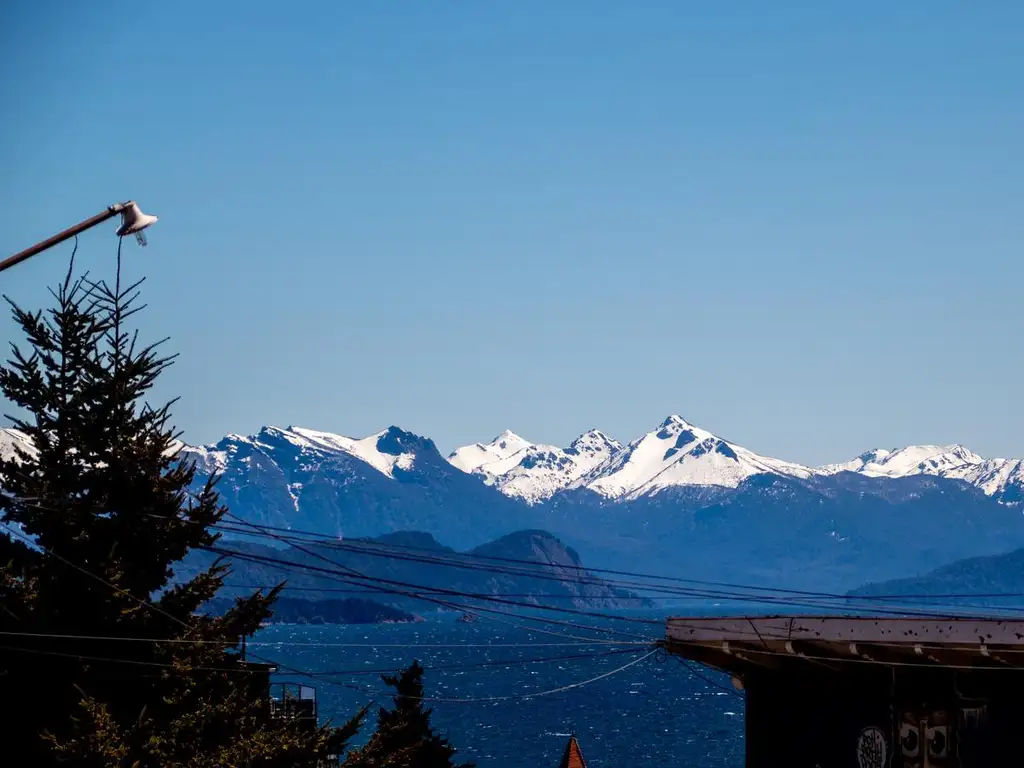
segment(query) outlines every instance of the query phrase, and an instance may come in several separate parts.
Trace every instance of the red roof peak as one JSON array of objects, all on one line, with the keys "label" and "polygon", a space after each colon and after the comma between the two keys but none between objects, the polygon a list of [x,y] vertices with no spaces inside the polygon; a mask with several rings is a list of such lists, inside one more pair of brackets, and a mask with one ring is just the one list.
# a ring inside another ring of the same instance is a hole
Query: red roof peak
[{"label": "red roof peak", "polygon": [[575,736],[571,736],[566,746],[559,768],[586,768],[586,763],[584,759],[580,748]]}]

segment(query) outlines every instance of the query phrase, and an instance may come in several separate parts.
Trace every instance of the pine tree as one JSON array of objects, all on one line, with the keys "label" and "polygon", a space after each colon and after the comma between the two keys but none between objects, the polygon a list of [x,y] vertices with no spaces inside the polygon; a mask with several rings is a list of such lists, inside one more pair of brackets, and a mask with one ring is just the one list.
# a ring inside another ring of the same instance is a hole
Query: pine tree
[{"label": "pine tree", "polygon": [[227,569],[217,564],[187,583],[169,586],[175,564],[192,548],[211,546],[219,536],[212,530],[224,514],[212,478],[197,494],[191,491],[197,469],[175,456],[180,444],[170,424],[170,403],[152,408],[144,399],[173,358],[159,354],[159,344],[142,345],[127,325],[138,309],[139,284],[120,286],[120,252],[115,285],[68,277],[53,293],[56,305],[47,312],[27,312],[9,300],[15,320],[27,339],[25,350],[13,344],[10,361],[0,368],[0,392],[22,412],[11,420],[33,446],[0,461],[0,522],[12,535],[0,537],[0,615],[6,632],[0,674],[8,711],[3,721],[4,753],[20,755],[24,765],[255,766],[314,766],[328,754],[338,755],[357,730],[362,714],[342,728],[302,729],[296,722],[271,719],[262,672],[238,660],[238,642],[269,617],[280,587],[238,599],[234,607],[219,618],[202,613],[202,606],[220,590]]},{"label": "pine tree", "polygon": [[[396,690],[393,709],[379,709],[376,731],[365,746],[352,752],[344,763],[348,768],[454,768],[456,764],[451,761],[457,751],[448,741],[437,734],[430,723],[431,709],[424,707],[423,667],[416,661],[398,676],[383,676],[384,683]],[[468,762],[458,768],[474,768]]]}]

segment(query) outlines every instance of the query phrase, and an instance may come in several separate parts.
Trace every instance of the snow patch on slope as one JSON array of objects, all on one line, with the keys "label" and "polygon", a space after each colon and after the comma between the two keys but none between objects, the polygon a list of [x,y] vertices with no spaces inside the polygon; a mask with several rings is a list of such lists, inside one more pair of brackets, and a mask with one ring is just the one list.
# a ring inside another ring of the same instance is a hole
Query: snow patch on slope
[{"label": "snow patch on slope", "polygon": [[472,466],[472,471],[507,495],[535,503],[549,498],[559,491],[571,488],[587,488],[609,499],[633,498],[658,492],[666,488],[680,486],[702,486],[735,487],[752,475],[768,473],[805,478],[815,473],[812,468],[759,455],[745,448],[728,442],[673,415],[668,418],[655,430],[624,446],[596,429],[585,433],[565,449],[549,445],[528,445],[516,451],[517,444],[509,444],[501,451],[494,443],[469,446],[454,451],[449,460],[461,468]]},{"label": "snow patch on slope", "polygon": [[634,498],[654,493],[673,486],[710,486],[735,487],[752,475],[770,473],[807,478],[815,471],[801,465],[761,456],[740,446],[727,442],[707,431],[690,424],[677,415],[671,415],[655,430],[634,441],[609,461],[581,480],[579,485],[608,498]]},{"label": "snow patch on slope", "polygon": [[478,443],[459,448],[449,455],[448,460],[452,465],[466,473],[471,473],[486,464],[507,459],[524,450],[535,445],[509,430],[506,430],[488,443]]},{"label": "snow patch on slope", "polygon": [[916,445],[894,450],[877,449],[865,453],[853,460],[844,463],[828,465],[818,468],[822,473],[831,474],[841,471],[852,471],[871,476],[902,477],[917,474],[925,474],[943,476],[949,471],[984,463],[985,459],[961,445],[938,446],[934,445]]},{"label": "snow patch on slope", "polygon": [[851,460],[844,462],[824,465],[816,469],[823,474],[833,474],[845,471],[861,473],[866,466],[880,464],[892,451],[880,448],[868,451]]},{"label": "snow patch on slope", "polygon": [[247,448],[265,452],[274,448],[276,444],[284,443],[293,447],[303,456],[313,459],[324,459],[340,455],[347,455],[358,459],[387,477],[394,477],[395,468],[407,470],[413,466],[416,457],[413,453],[382,450],[381,446],[392,434],[393,428],[359,439],[326,432],[296,427],[280,428],[271,426],[263,428],[257,435],[249,436],[230,434],[215,445],[185,448],[183,454],[194,460],[204,473],[223,472],[240,449]]},{"label": "snow patch on slope", "polygon": [[977,486],[988,495],[1000,495],[1007,501],[1024,501],[1024,459],[1012,459],[994,458],[971,465],[965,465],[948,470],[943,476],[963,480]]},{"label": "snow patch on slope", "polygon": [[585,433],[572,442],[567,449],[548,445],[533,445],[503,459],[481,465],[476,471],[508,496],[520,498],[530,503],[539,502],[572,485],[620,451],[622,447],[620,443],[596,429]]},{"label": "snow patch on slope", "polygon": [[354,439],[330,433],[300,428],[290,428],[292,433],[306,442],[302,447],[332,453],[347,453],[362,460],[388,477],[393,477],[395,468],[408,469],[413,465],[414,457],[413,453],[404,453],[394,454],[380,449],[381,440],[389,435],[390,430],[385,430],[362,439]]},{"label": "snow patch on slope", "polygon": [[827,474],[843,471],[851,471],[873,476],[903,477],[921,474],[965,481],[981,489],[986,495],[999,497],[1008,502],[1024,501],[1024,460],[998,458],[986,459],[960,445],[954,444],[946,446],[926,445],[910,446],[892,451],[881,449],[870,451],[848,462],[823,466],[818,470]]}]

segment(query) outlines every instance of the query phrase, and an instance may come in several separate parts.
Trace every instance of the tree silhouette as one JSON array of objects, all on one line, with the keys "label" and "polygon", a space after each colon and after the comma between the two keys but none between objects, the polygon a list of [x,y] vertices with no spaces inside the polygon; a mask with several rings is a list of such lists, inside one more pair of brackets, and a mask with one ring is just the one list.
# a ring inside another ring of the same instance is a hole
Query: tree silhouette
[{"label": "tree silhouette", "polygon": [[[457,765],[451,761],[457,750],[435,732],[430,723],[432,710],[424,707],[423,667],[415,660],[412,665],[397,676],[383,676],[384,683],[396,690],[393,709],[380,708],[378,715],[376,732],[365,746],[352,752],[345,764],[351,768],[383,768],[387,766],[400,766],[404,768],[448,768]],[[468,762],[459,768],[474,768]]]},{"label": "tree silhouette", "polygon": [[280,587],[241,598],[223,616],[210,616],[201,609],[221,588],[227,569],[218,563],[189,581],[169,587],[174,565],[192,548],[211,546],[219,537],[212,529],[227,511],[220,505],[213,478],[194,493],[195,466],[177,460],[178,441],[169,417],[171,402],[154,408],[145,399],[173,358],[159,354],[160,343],[143,345],[128,325],[138,310],[139,284],[121,287],[119,251],[115,285],[69,276],[52,293],[56,304],[46,312],[26,312],[8,299],[26,342],[23,348],[12,344],[10,360],[0,368],[0,391],[20,412],[10,420],[27,439],[10,457],[0,457],[0,521],[11,535],[0,535],[0,614],[6,632],[0,670],[7,701],[3,750],[28,765],[249,766],[312,766],[343,749],[358,728],[362,712],[343,728],[302,728],[297,722],[270,718],[264,671],[239,660],[238,643],[269,617]]}]

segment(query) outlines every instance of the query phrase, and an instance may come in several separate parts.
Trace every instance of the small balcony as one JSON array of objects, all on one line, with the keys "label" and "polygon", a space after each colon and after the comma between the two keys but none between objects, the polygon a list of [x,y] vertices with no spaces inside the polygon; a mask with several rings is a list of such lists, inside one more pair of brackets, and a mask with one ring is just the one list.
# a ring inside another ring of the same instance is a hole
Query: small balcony
[{"label": "small balcony", "polygon": [[299,683],[289,682],[275,682],[270,685],[270,714],[272,718],[295,720],[307,722],[310,728],[316,728],[318,723],[316,689],[310,686]]}]

